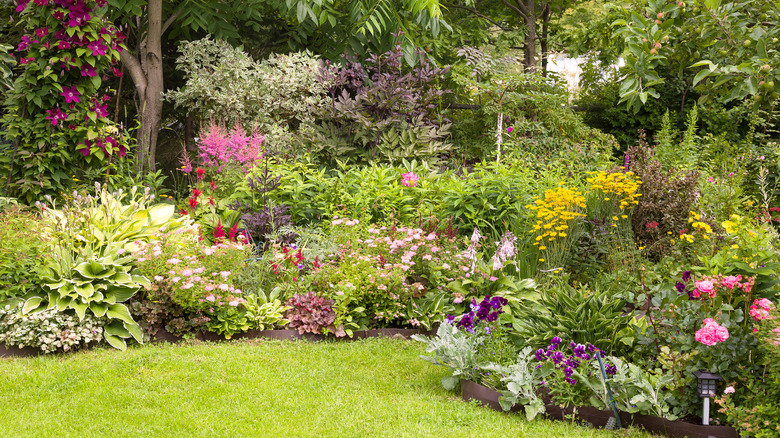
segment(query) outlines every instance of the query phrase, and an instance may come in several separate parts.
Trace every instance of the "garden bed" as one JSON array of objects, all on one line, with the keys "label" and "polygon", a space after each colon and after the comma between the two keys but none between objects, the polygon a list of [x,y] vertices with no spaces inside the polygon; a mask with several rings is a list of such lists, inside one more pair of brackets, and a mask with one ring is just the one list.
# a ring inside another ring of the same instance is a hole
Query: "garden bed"
[{"label": "garden bed", "polygon": [[[707,426],[689,423],[684,421],[671,421],[663,418],[647,415],[631,414],[620,412],[622,426],[629,426],[640,427],[650,432],[659,433],[678,438],[739,438],[739,434],[734,428],[726,426]],[[581,423],[599,428],[606,426],[610,418],[615,417],[611,411],[600,410],[592,407],[570,407],[562,408],[556,405],[547,404],[545,416],[551,419],[566,421],[574,414]],[[483,405],[498,411],[502,411],[499,401],[500,393],[494,390],[465,379],[461,382],[462,392],[462,397],[464,401],[476,400]],[[516,406],[512,408],[513,412],[519,411]]]}]

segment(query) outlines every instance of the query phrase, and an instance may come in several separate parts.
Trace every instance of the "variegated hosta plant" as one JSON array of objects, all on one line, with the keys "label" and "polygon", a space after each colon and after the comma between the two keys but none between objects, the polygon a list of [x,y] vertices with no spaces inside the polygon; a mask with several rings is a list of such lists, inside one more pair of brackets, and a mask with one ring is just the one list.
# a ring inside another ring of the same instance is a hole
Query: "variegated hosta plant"
[{"label": "variegated hosta plant", "polygon": [[55,308],[59,311],[73,309],[82,320],[88,310],[98,317],[107,317],[109,322],[104,329],[104,338],[112,346],[122,350],[126,349],[126,339],[131,337],[142,343],[142,331],[137,323],[133,320],[127,307],[123,303],[131,297],[143,286],[149,287],[149,280],[142,276],[132,274],[132,256],[121,257],[122,250],[116,245],[115,255],[84,255],[76,256],[68,249],[55,249],[55,264],[47,269],[46,274],[42,277],[43,289],[47,292],[47,296],[32,296],[27,298],[23,308],[23,313],[35,313]]}]

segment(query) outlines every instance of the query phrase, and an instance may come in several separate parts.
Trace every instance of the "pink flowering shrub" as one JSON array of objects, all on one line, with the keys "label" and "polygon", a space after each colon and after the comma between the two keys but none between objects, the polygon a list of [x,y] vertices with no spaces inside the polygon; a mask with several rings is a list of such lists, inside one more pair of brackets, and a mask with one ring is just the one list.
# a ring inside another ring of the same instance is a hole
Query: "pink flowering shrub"
[{"label": "pink flowering shrub", "polygon": [[[444,233],[416,228],[363,226],[358,220],[336,218],[331,224],[333,237],[339,245],[339,251],[335,259],[323,261],[322,266],[310,275],[311,287],[319,294],[334,300],[338,324],[350,314],[358,326],[382,327],[395,326],[430,327],[432,323],[443,320],[446,305],[462,301],[464,297],[460,294],[453,294],[446,286],[449,282],[472,275],[468,257],[458,249],[454,239]],[[434,296],[439,306],[428,307],[428,301],[434,301]]]},{"label": "pink flowering shrub", "polygon": [[721,292],[732,296],[741,292],[747,295],[751,293],[756,281],[755,277],[751,277],[744,280],[741,275],[729,276],[718,275],[716,276],[704,276],[700,279],[694,282],[695,287],[691,294],[695,298],[703,297],[713,299]]},{"label": "pink flowering shrub", "polygon": [[414,187],[418,184],[419,178],[415,173],[411,172],[407,172],[402,175],[402,185],[406,186],[407,187]]},{"label": "pink flowering shrub", "polygon": [[750,306],[750,310],[749,313],[751,317],[753,317],[755,321],[759,321],[765,319],[771,319],[770,313],[774,308],[774,304],[769,300],[765,298],[760,299],[755,299],[754,304]]},{"label": "pink flowering shrub", "polygon": [[[237,120],[232,130],[228,131],[224,125],[216,123],[211,119],[206,130],[201,129],[201,135],[198,145],[199,149],[198,156],[204,166],[216,174],[222,172],[226,165],[235,164],[246,173],[262,157],[264,136],[255,130],[248,136]],[[191,164],[188,170],[186,162],[184,171],[188,173],[192,171]]]},{"label": "pink flowering shrub", "polygon": [[727,328],[720,325],[711,318],[704,319],[704,326],[695,333],[695,339],[696,341],[708,346],[712,346],[720,342],[725,342],[729,337],[729,333]]},{"label": "pink flowering shrub", "polygon": [[196,229],[180,229],[173,233],[158,235],[155,240],[148,244],[139,243],[139,250],[132,252],[139,270],[153,280],[152,285],[147,291],[147,296],[151,301],[159,291],[168,291],[173,302],[181,307],[193,318],[200,318],[206,330],[218,333],[229,337],[236,333],[245,331],[250,328],[243,306],[246,301],[241,290],[234,286],[235,273],[244,267],[251,250],[245,243],[225,241],[211,245],[204,244]]}]

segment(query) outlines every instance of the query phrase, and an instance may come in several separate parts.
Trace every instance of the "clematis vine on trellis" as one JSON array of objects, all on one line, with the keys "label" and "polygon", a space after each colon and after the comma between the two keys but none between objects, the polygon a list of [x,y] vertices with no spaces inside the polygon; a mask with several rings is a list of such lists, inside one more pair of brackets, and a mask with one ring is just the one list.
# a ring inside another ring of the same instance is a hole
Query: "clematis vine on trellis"
[{"label": "clematis vine on trellis", "polygon": [[27,34],[23,35],[16,48],[17,55],[23,60],[24,70],[17,78],[13,89],[9,91],[2,123],[15,146],[12,154],[0,158],[0,176],[9,181],[11,194],[31,201],[48,193],[63,191],[71,180],[67,178],[75,169],[100,165],[111,156],[125,157],[128,146],[117,127],[108,118],[107,102],[112,92],[105,84],[109,74],[122,74],[117,68],[124,34],[101,18],[106,0],[19,0],[16,7]]}]

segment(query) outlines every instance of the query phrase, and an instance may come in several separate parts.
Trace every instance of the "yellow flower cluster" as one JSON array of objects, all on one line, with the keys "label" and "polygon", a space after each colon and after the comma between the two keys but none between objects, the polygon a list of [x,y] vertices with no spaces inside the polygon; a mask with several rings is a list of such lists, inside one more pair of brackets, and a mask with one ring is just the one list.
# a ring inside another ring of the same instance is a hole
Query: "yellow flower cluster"
[{"label": "yellow flower cluster", "polygon": [[[573,219],[580,217],[586,216],[575,209],[579,208],[586,208],[585,199],[581,192],[563,187],[559,187],[555,189],[545,191],[543,200],[536,198],[534,204],[525,207],[536,211],[537,221],[532,230],[542,233],[537,236],[534,245],[539,245],[539,242],[546,238],[550,241],[554,240],[558,237],[565,238],[569,227],[568,222]],[[547,249],[544,246],[540,246],[540,250]]]},{"label": "yellow flower cluster", "polygon": [[742,218],[738,215],[734,214],[731,215],[729,220],[725,221],[721,224],[727,233],[730,235],[736,234],[739,228],[739,225]]},{"label": "yellow flower cluster", "polygon": [[623,172],[608,173],[603,170],[598,172],[587,172],[594,177],[586,179],[591,185],[591,190],[599,190],[605,195],[604,200],[609,201],[611,196],[620,201],[619,208],[624,210],[638,204],[638,198],[642,195],[637,192],[642,182],[631,172],[621,173]]},{"label": "yellow flower cluster", "polygon": [[686,241],[689,243],[693,243],[695,239],[695,235],[700,235],[701,238],[705,240],[709,240],[709,235],[713,232],[710,225],[701,221],[701,215],[693,211],[689,211],[688,223],[691,224],[691,229],[690,233],[684,233],[680,234],[680,241]]}]

